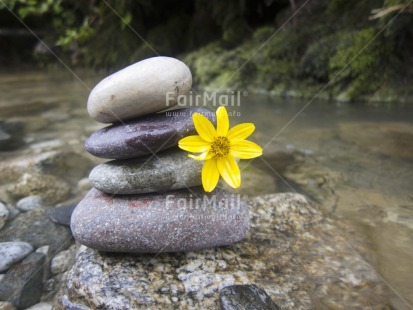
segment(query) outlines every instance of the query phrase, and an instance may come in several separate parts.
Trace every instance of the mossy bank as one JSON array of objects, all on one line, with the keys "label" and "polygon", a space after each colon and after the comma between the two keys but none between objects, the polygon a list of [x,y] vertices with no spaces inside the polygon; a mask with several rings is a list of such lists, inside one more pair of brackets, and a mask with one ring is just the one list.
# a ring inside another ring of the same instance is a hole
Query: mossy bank
[{"label": "mossy bank", "polygon": [[[225,40],[218,40],[186,55],[184,61],[190,66],[197,85],[203,89],[225,91],[237,89],[246,89],[253,92],[262,92],[280,96],[310,99],[314,97],[340,101],[362,101],[374,103],[413,103],[413,58],[410,52],[413,47],[413,14],[399,9],[403,1],[348,1],[337,0],[328,2],[315,1],[297,9],[295,17],[291,20],[291,11],[287,9],[279,14],[278,26],[266,26],[256,29],[251,35],[234,46],[227,47]],[[373,9],[382,7],[393,8],[391,12],[379,18],[375,18]]]}]

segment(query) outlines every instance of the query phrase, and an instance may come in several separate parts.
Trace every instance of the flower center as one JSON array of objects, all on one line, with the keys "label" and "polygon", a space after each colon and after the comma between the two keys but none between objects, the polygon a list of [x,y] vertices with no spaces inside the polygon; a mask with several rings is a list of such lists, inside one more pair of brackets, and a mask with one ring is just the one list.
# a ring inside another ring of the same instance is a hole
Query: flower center
[{"label": "flower center", "polygon": [[230,142],[227,137],[221,136],[217,137],[215,137],[211,145],[211,150],[215,157],[223,157],[227,155],[230,151]]}]

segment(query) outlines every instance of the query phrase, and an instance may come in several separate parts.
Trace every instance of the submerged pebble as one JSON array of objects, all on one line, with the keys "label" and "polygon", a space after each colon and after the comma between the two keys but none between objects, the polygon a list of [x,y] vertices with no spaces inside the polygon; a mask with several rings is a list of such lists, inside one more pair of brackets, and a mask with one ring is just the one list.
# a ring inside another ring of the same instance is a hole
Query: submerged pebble
[{"label": "submerged pebble", "polygon": [[17,209],[24,212],[27,211],[40,207],[45,204],[44,203],[43,198],[37,195],[32,195],[34,196],[28,196],[19,200],[16,204]]},{"label": "submerged pebble", "polygon": [[0,283],[0,300],[7,300],[13,302],[17,309],[25,309],[39,302],[42,295],[43,279],[43,275],[45,267],[45,256],[40,253],[32,253],[23,260],[23,261],[10,268]]},{"label": "submerged pebble", "polygon": [[0,229],[3,228],[6,223],[7,219],[8,221],[9,215],[10,213],[8,209],[4,203],[0,201]]},{"label": "submerged pebble", "polygon": [[15,242],[0,242],[0,272],[6,270],[29,254],[29,253],[33,251],[33,247],[29,243],[17,241]]}]

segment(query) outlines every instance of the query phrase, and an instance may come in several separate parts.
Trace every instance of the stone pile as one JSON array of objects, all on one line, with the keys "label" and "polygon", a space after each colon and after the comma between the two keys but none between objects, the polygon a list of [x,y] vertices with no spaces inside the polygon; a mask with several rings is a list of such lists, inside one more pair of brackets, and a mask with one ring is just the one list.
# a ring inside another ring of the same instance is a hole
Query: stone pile
[{"label": "stone pile", "polygon": [[183,137],[196,134],[192,119],[192,113],[201,113],[215,123],[215,115],[207,109],[194,107],[158,113],[176,105],[178,96],[187,94],[191,90],[192,78],[189,68],[179,60],[167,57],[154,57],[139,62],[111,75],[100,82],[92,91],[88,100],[88,112],[94,120],[112,125],[94,132],[86,142],[86,150],[96,156],[113,160],[97,166],[91,172],[89,178],[94,187],[78,205],[72,214],[71,229],[76,239],[84,245],[102,251],[114,252],[147,253],[186,251],[231,244],[244,238],[249,226],[248,206],[236,196],[220,189],[207,194],[201,188],[201,172],[203,163],[189,158],[186,153],[177,148],[178,142]]}]

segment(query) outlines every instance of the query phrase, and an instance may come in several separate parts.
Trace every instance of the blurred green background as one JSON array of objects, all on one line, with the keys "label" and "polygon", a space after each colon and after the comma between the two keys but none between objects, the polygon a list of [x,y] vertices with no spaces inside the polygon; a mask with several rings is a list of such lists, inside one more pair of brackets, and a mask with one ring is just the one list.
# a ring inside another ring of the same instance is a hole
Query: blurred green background
[{"label": "blurred green background", "polygon": [[[24,67],[60,65],[49,49],[71,67],[102,69],[111,72],[145,58],[160,55],[170,55],[184,60],[192,68],[195,84],[203,88],[220,89],[248,88],[257,91],[264,91],[276,95],[307,98],[315,95],[324,87],[321,97],[343,101],[411,101],[413,94],[413,1],[391,0],[306,0],[232,0],[108,1],[90,0],[86,1],[64,0],[0,0],[0,63],[4,71]],[[47,46],[41,43],[36,37],[40,38]]]}]

